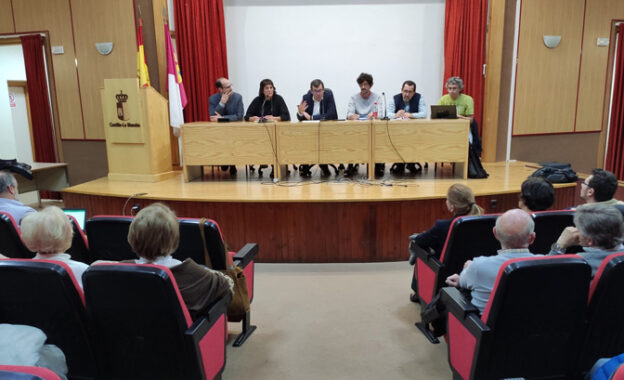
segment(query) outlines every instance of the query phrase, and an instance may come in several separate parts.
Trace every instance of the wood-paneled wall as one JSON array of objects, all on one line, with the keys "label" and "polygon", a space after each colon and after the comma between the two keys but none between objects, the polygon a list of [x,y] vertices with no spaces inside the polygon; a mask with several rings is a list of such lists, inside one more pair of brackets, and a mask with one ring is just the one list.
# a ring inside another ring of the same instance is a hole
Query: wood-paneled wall
[{"label": "wood-paneled wall", "polygon": [[[523,0],[522,5],[518,49],[513,135],[572,132],[574,127],[579,69],[581,61],[581,46],[585,0]],[[547,48],[543,41],[543,35],[558,35],[562,37],[559,46],[553,49]]]},{"label": "wood-paneled wall", "polygon": [[[103,78],[130,78],[136,76],[136,41],[133,0],[0,0],[0,32],[5,34],[38,31],[49,32],[50,46],[62,46],[65,53],[52,55],[52,68],[56,86],[55,90],[58,106],[60,132],[62,140],[101,140],[105,139],[102,117],[99,89],[103,87]],[[162,0],[154,0],[147,3],[155,7],[155,13],[161,16],[154,17],[152,30],[143,33],[157,33],[156,42],[163,42],[162,13],[162,6],[167,4]],[[112,52],[105,56],[99,54],[95,47],[95,42],[113,42],[114,46]],[[158,71],[167,70],[159,66],[165,61],[164,52],[164,42],[155,56],[158,60],[158,64],[154,64]],[[158,72],[157,77],[165,77],[163,73]]]},{"label": "wood-paneled wall", "polygon": [[[486,84],[490,81],[494,90],[500,73],[500,92],[490,91],[485,99],[484,146],[484,159],[489,160],[504,158],[505,145],[501,143],[507,132],[506,122],[510,117],[513,122],[513,134],[511,146],[511,158],[524,161],[559,161],[570,162],[578,171],[589,171],[593,168],[603,166],[608,106],[610,88],[608,79],[613,46],[603,47],[597,45],[597,38],[612,38],[612,25],[615,20],[624,20],[624,0],[553,0],[549,1],[531,0],[521,0],[520,35],[514,105],[512,109],[506,109],[508,95],[504,94],[503,87],[511,82],[513,62],[514,33],[505,33],[502,50],[503,60],[498,73],[496,71],[501,48],[496,39],[488,45],[488,74]],[[495,34],[489,38],[500,37],[500,2],[505,0],[491,0],[490,30]],[[546,48],[542,40],[544,34],[562,35],[561,45],[554,49]],[[510,5],[508,0],[504,16],[506,30],[513,26],[516,0]],[[496,130],[499,139],[495,142],[492,129]],[[496,112],[500,115],[496,125],[494,118]]]}]

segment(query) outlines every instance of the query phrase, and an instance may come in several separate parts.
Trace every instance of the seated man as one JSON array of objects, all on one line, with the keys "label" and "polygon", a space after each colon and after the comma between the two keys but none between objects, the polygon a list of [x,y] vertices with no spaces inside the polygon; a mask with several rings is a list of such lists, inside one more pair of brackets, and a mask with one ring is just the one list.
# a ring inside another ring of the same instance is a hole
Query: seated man
[{"label": "seated man", "polygon": [[507,260],[533,256],[528,247],[535,240],[534,223],[529,214],[519,209],[513,209],[506,212],[497,219],[493,232],[496,239],[500,242],[502,249],[494,256],[482,256],[466,262],[461,274],[453,274],[446,279],[446,284],[470,290],[472,297],[471,302],[482,313],[490,297],[499,269]]},{"label": "seated man", "polygon": [[[227,119],[230,121],[239,121],[243,119],[244,109],[242,98],[240,94],[233,92],[231,82],[226,78],[218,78],[215,85],[216,85],[218,92],[209,97],[209,107],[210,121],[214,122],[221,118]],[[237,171],[236,166],[229,166],[230,174],[236,174]],[[222,166],[222,170],[227,170],[228,166]]]},{"label": "seated man", "polygon": [[569,246],[580,245],[583,247],[583,251],[576,254],[583,257],[592,268],[592,277],[594,276],[603,259],[615,252],[624,251],[624,223],[622,215],[620,211],[614,207],[603,204],[585,204],[577,207],[574,217],[574,223],[576,227],[566,227],[556,242],[552,245],[550,255],[563,254]]},{"label": "seated man", "polygon": [[[309,91],[303,95],[302,101],[298,106],[297,118],[301,121],[306,120],[337,120],[337,113],[333,93],[329,90],[325,90],[323,81],[316,79],[311,82]],[[311,174],[310,170],[312,165],[304,164],[300,166],[300,172],[302,176],[308,176]],[[330,172],[327,163],[320,166],[323,176],[329,176]]]},{"label": "seated man", "polygon": [[473,98],[468,95],[462,93],[464,88],[464,83],[462,79],[458,77],[450,77],[446,83],[446,88],[448,93],[440,98],[438,104],[443,105],[455,105],[457,108],[457,118],[470,120],[470,128],[469,141],[478,157],[480,156],[482,151],[482,146],[478,131],[478,126],[473,116],[474,114],[474,103]]},{"label": "seated man", "polygon": [[[410,119],[427,118],[427,111],[424,99],[421,94],[416,92],[416,83],[410,80],[406,80],[402,86],[401,93],[395,95],[389,103],[387,107],[387,116],[391,119]],[[400,174],[404,173],[405,167],[405,163],[394,163],[390,171],[396,174]],[[415,173],[421,171],[422,167],[420,163],[407,163],[407,168],[411,173]]]},{"label": "seated man", "polygon": [[4,171],[0,171],[0,211],[5,212],[11,215],[17,224],[19,226],[23,217],[27,214],[35,211],[34,209],[25,205],[17,200],[18,188],[17,181],[11,173]]},{"label": "seated man", "polygon": [[554,202],[554,198],[555,194],[554,189],[551,183],[542,177],[530,177],[524,181],[521,186],[521,192],[518,207],[523,210],[529,213],[532,212],[546,210],[551,207]]},{"label": "seated man", "polygon": [[613,198],[618,186],[618,180],[612,172],[601,169],[593,169],[591,175],[584,180],[581,184],[581,188],[580,197],[587,203],[599,203],[607,205],[624,205],[624,202],[618,200]]},{"label": "seated man", "polygon": [[[347,120],[370,119],[378,119],[378,108],[382,103],[380,100],[380,96],[372,92],[371,89],[374,83],[372,75],[367,73],[361,73],[356,80],[361,91],[351,96],[348,104],[347,115]],[[375,165],[375,175],[383,175],[385,165],[380,163]],[[348,175],[354,174],[357,170],[357,165],[355,166],[350,163],[345,173]]]}]

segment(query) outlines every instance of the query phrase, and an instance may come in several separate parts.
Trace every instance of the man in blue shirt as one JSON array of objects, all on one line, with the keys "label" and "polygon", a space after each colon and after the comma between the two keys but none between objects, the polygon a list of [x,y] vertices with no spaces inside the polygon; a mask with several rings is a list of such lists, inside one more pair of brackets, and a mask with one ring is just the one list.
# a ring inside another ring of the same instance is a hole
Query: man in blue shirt
[{"label": "man in blue shirt", "polygon": [[[216,80],[216,85],[218,92],[210,96],[209,101],[209,107],[210,121],[215,122],[222,118],[228,119],[230,121],[239,121],[243,119],[244,109],[242,98],[240,94],[233,92],[232,85],[230,81],[226,78],[221,77]],[[237,171],[236,166],[233,165],[229,167],[230,169],[230,174],[234,175]],[[227,170],[228,166],[222,166],[222,170]]]},{"label": "man in blue shirt", "polygon": [[11,215],[17,224],[19,226],[23,217],[28,213],[36,211],[32,208],[24,205],[17,200],[18,189],[17,186],[17,182],[15,178],[10,172],[0,171],[0,211],[5,212]]},{"label": "man in blue shirt", "polygon": [[460,274],[453,274],[446,279],[446,284],[471,290],[471,302],[482,313],[488,301],[500,268],[507,260],[533,256],[528,247],[535,240],[534,223],[530,215],[521,209],[512,209],[497,218],[496,224],[493,230],[494,235],[501,244],[501,248],[496,256],[486,256],[476,257],[473,261],[469,260],[464,264],[464,268]]}]

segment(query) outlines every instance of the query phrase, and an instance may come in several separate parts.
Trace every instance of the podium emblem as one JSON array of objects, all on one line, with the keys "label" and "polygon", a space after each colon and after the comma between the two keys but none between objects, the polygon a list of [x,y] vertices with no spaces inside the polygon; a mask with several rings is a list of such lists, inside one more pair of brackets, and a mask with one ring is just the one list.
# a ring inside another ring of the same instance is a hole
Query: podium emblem
[{"label": "podium emblem", "polygon": [[118,119],[122,121],[126,121],[130,119],[126,108],[126,104],[128,99],[128,95],[124,94],[122,90],[121,89],[119,94],[115,95],[117,102],[117,115]]}]

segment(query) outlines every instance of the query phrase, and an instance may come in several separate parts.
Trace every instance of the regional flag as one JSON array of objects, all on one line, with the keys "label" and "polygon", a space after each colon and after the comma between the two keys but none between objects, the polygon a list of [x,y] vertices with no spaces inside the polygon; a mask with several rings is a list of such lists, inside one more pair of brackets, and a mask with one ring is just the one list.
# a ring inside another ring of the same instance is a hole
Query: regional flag
[{"label": "regional flag", "polygon": [[138,47],[137,58],[137,75],[139,79],[139,87],[150,87],[149,73],[145,58],[143,40],[143,30],[142,19],[143,18],[139,17],[139,26],[137,36],[137,43]]},{"label": "regional flag", "polygon": [[176,53],[174,50],[171,38],[169,26],[166,21],[164,26],[165,32],[166,50],[167,62],[167,83],[169,95],[169,105],[170,125],[175,128],[179,128],[184,122],[183,109],[187,103],[187,99],[183,84]]}]

